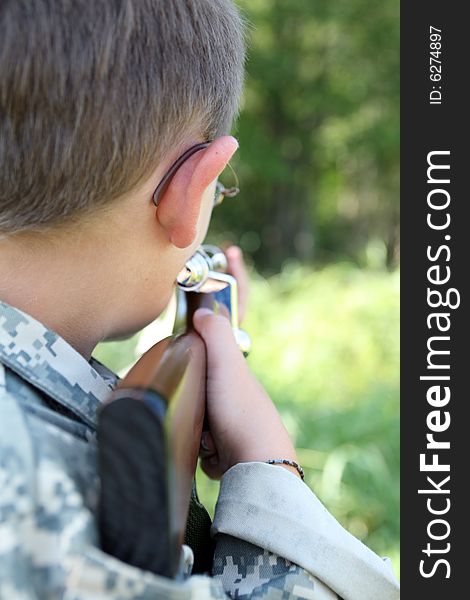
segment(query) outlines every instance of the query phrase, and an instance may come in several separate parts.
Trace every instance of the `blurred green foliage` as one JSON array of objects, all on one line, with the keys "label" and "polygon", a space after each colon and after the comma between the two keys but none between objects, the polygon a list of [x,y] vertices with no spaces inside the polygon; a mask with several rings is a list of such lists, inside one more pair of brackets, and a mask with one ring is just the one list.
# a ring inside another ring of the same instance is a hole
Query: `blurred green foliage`
[{"label": "blurred green foliage", "polygon": [[[317,272],[291,263],[278,275],[266,280],[260,277],[254,279],[248,319],[244,325],[253,339],[253,352],[249,359],[250,364],[281,412],[284,421],[296,444],[300,461],[306,471],[306,481],[344,526],[380,554],[392,557],[398,573],[399,515],[399,409],[398,402],[399,388],[398,367],[399,273],[358,269],[345,263],[327,267]],[[134,360],[135,338],[127,342],[102,344],[95,355],[116,370]],[[213,512],[219,486],[199,472],[197,485],[202,499]]]},{"label": "blurred green foliage", "polygon": [[225,203],[223,209],[214,214],[214,224],[221,238],[229,238],[253,256],[256,265],[266,273],[279,271],[286,256],[308,262],[324,263],[346,258],[361,266],[366,264],[370,245],[380,252],[381,265],[392,268],[397,265],[399,256],[398,209],[399,170],[399,3],[395,0],[333,0],[329,2],[309,0],[237,0],[250,24],[246,86],[241,116],[235,132],[241,143],[234,165],[239,176],[242,193],[235,201]]}]

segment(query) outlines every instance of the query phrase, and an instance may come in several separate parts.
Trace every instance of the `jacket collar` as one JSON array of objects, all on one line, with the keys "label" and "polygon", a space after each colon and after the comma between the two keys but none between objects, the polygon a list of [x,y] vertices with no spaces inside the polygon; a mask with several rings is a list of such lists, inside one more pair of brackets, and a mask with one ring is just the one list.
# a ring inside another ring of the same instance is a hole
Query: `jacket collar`
[{"label": "jacket collar", "polygon": [[29,315],[5,303],[0,300],[0,362],[15,372],[25,380],[58,402],[72,411],[94,429],[97,421],[96,413],[99,406],[112,391],[117,381],[117,376],[93,358],[89,362],[57,334]]}]

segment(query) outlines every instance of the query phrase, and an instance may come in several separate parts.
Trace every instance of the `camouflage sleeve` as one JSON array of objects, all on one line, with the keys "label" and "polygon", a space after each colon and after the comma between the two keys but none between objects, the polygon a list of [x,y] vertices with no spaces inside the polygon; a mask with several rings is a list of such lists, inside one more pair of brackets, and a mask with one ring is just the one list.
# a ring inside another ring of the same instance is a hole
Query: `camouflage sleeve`
[{"label": "camouflage sleeve", "polygon": [[277,600],[337,600],[337,596],[316,578],[305,570],[289,561],[252,544],[227,535],[217,535],[217,541],[213,567],[213,577],[221,582],[225,591],[230,597],[240,600],[262,599]]},{"label": "camouflage sleeve", "polygon": [[97,547],[92,515],[82,504],[80,496],[66,473],[51,461],[36,461],[30,433],[25,424],[24,416],[16,400],[0,390],[0,599],[11,600],[156,600],[162,598],[169,600],[226,600],[230,597],[277,598],[318,598],[311,595],[312,578],[300,568],[239,540],[224,535],[217,545],[221,566],[214,569],[214,577],[192,576],[184,580],[170,580],[129,566],[104,553]]},{"label": "camouflage sleeve", "polygon": [[197,576],[175,581],[144,572],[123,563],[102,552],[96,545],[96,533],[93,516],[85,507],[72,479],[59,465],[45,459],[38,460],[23,413],[17,401],[6,392],[1,380],[2,370],[0,364],[0,599],[5,600],[137,600],[194,600],[199,597],[208,600],[227,600],[221,582],[209,577]]},{"label": "camouflage sleeve", "polygon": [[[225,537],[244,541],[249,546],[232,544],[233,557],[230,553],[224,558],[227,541],[219,542],[214,574],[223,581],[224,588],[236,597],[248,597],[250,580],[254,599],[272,586],[291,586],[292,592],[284,591],[281,598],[295,597],[299,587],[311,590],[305,597],[317,598],[321,588],[324,597],[338,596],[347,600],[399,600],[399,586],[390,566],[340,525],[301,479],[286,469],[260,462],[236,464],[223,475],[211,533],[217,539]],[[256,584],[256,575],[251,575],[245,582],[244,569],[261,577],[261,583]],[[244,562],[245,551],[250,555],[250,563]],[[271,580],[265,579],[263,574],[276,576]],[[244,590],[241,596],[238,587]]]},{"label": "camouflage sleeve", "polygon": [[19,543],[22,528],[26,522],[32,520],[33,504],[31,446],[21,414],[16,404],[4,390],[4,371],[0,363],[0,423],[1,427],[0,438],[0,598],[30,599],[37,598],[33,585],[27,575],[28,567],[22,559],[22,550]]},{"label": "camouflage sleeve", "polygon": [[[36,513],[33,498],[34,491],[27,476],[28,469],[27,456],[15,445],[6,442],[2,434],[0,441],[0,599],[5,600],[117,600],[195,600],[200,597],[209,600],[227,600],[220,582],[209,577],[191,577],[185,581],[173,581],[140,571],[110,557],[91,544],[85,544],[79,549],[69,550],[70,538],[79,533],[85,515],[77,515],[70,525],[73,531],[64,529],[54,535],[48,531],[47,513],[43,514],[44,523]],[[1,418],[5,416],[4,404],[0,409]],[[15,427],[17,436],[20,431]]]}]

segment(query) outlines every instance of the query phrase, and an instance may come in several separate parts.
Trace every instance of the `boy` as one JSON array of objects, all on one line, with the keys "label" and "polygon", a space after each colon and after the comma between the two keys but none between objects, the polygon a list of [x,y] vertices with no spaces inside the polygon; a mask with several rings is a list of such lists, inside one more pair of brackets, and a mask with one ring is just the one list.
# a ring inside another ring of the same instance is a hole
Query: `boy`
[{"label": "boy", "polygon": [[[90,357],[95,346],[102,339],[128,335],[152,321],[168,304],[178,272],[203,240],[210,218],[217,178],[237,148],[237,141],[227,135],[237,109],[243,78],[243,30],[240,18],[230,0],[9,0],[0,8],[0,575],[0,597],[14,600],[24,598],[124,599],[257,597],[369,600],[398,598],[397,583],[386,564],[341,528],[304,484],[293,466],[265,464],[271,457],[296,461],[295,451],[272,403],[251,374],[234,342],[227,320],[203,310],[195,314],[195,326],[207,345],[210,425],[222,482],[213,529],[216,547],[212,576],[190,576],[176,582],[141,571],[106,555],[98,548],[95,517],[98,482],[96,467],[96,411],[116,383],[115,376]],[[157,208],[152,201],[154,191],[174,160],[195,144],[211,140],[210,144],[185,160],[158,199]]]}]

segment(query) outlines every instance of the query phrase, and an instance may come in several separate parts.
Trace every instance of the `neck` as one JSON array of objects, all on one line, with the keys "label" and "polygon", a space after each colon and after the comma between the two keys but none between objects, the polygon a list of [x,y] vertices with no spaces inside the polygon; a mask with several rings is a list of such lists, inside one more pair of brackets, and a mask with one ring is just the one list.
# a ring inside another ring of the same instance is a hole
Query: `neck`
[{"label": "neck", "polygon": [[[62,244],[29,235],[2,240],[0,244],[0,298],[15,307],[29,314],[57,333],[88,359],[97,343],[109,335],[112,324],[112,315],[110,309],[110,301],[114,294],[113,285],[106,273],[106,265],[96,259],[96,245],[92,257],[88,245],[77,239],[68,244]],[[90,273],[90,264],[97,265],[97,269]]]},{"label": "neck", "polygon": [[[104,339],[129,335],[142,328],[163,310],[171,292],[171,282],[162,282],[152,275],[151,304],[136,306],[136,300],[145,294],[141,290],[142,282],[135,273],[136,269],[129,267],[131,248],[116,244],[99,232],[97,234],[40,236],[32,234],[14,236],[0,241],[0,299],[27,313],[58,334],[88,360],[97,344]],[[163,287],[169,287],[165,295]]]}]

